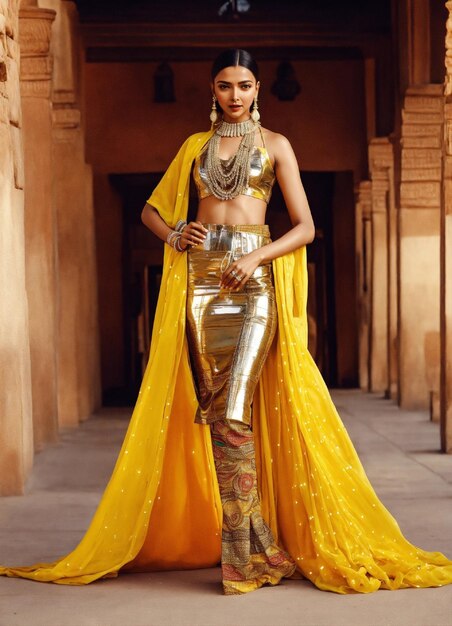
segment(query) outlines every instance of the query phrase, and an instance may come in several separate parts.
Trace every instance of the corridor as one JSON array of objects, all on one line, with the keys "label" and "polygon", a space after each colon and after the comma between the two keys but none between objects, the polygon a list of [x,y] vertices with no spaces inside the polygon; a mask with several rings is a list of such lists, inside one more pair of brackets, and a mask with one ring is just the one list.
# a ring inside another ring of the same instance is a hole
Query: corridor
[{"label": "corridor", "polygon": [[[309,581],[285,581],[276,588],[265,587],[246,596],[226,597],[221,594],[219,569],[126,575],[81,587],[62,586],[0,577],[0,626],[172,626],[355,626],[452,626],[452,586],[438,589],[381,591],[374,594],[342,596],[317,590]],[[27,484],[25,496],[4,497],[0,501],[0,560],[1,564],[20,565],[53,560],[71,550],[82,536],[110,474],[127,425],[129,411],[108,409],[102,411],[76,429],[64,429],[57,444],[49,446],[35,457],[35,465]],[[332,395],[377,493],[396,518],[408,539],[427,550],[440,550],[452,558],[452,457],[438,453],[439,441],[438,427],[429,421],[427,413],[404,411],[375,394],[341,390]]]}]

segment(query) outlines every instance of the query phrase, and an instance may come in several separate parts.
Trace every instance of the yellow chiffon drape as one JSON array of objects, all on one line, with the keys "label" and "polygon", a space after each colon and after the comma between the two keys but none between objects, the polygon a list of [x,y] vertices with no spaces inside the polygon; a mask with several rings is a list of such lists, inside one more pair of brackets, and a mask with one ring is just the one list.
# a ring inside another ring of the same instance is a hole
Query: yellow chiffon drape
[{"label": "yellow chiffon drape", "polygon": [[[319,588],[340,593],[371,592],[381,588],[390,589],[437,586],[452,583],[452,562],[439,552],[426,552],[406,541],[397,524],[375,494],[335,408],[323,380],[308,351],[306,306],[307,292],[306,251],[304,247],[273,262],[278,312],[278,331],[254,396],[253,411],[257,469],[263,514],[277,541],[297,561],[299,574],[311,580]],[[150,356],[132,418],[111,477],[89,527],[77,547],[67,555],[51,563],[39,563],[26,567],[0,567],[0,574],[63,584],[86,584],[103,577],[115,577],[119,571],[140,571],[210,567],[219,562],[221,554],[221,505],[212,454],[209,426],[195,424],[196,401],[185,339],[186,257],[165,245],[163,278],[155,319]],[[212,132],[193,134],[183,145],[149,200],[170,226],[187,215],[191,163]]]}]

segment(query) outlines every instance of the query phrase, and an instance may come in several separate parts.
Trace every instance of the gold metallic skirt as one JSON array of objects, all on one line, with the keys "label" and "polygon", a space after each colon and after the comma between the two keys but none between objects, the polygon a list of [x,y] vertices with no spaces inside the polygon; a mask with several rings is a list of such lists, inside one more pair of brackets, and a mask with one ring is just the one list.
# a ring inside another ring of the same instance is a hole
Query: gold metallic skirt
[{"label": "gold metallic skirt", "polygon": [[228,225],[204,224],[208,231],[204,242],[188,250],[187,329],[187,336],[192,370],[199,407],[195,419],[196,423],[208,424],[220,420],[235,420],[251,425],[251,407],[254,391],[265,360],[276,331],[277,315],[271,263],[259,266],[240,291],[220,290],[220,277],[228,265],[238,258],[270,242],[268,225]]}]

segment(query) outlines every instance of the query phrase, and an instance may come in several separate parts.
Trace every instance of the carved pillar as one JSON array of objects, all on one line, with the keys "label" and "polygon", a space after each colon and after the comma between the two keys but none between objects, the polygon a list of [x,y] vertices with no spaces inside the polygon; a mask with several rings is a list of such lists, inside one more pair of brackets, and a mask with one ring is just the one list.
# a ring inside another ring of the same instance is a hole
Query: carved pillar
[{"label": "carved pillar", "polygon": [[56,216],[52,196],[51,92],[52,59],[49,53],[51,26],[55,16],[54,11],[33,6],[31,1],[20,9],[21,85],[23,120],[25,176],[25,230],[26,252],[26,279],[29,309],[34,434],[36,448],[40,449],[45,442],[57,439],[57,370],[56,366],[57,324]]},{"label": "carved pillar", "polygon": [[53,127],[54,199],[57,215],[59,292],[58,333],[58,416],[60,426],[76,426],[81,419],[86,419],[100,403],[99,355],[97,321],[97,296],[91,168],[84,163],[84,136],[79,106],[78,55],[78,16],[75,3],[68,0],[42,0],[40,4],[56,10],[56,18],[52,30],[52,41],[51,50],[54,56],[53,89]]},{"label": "carved pillar", "polygon": [[78,168],[74,169],[74,157],[78,150],[78,136],[80,129],[80,114],[78,109],[54,108],[53,115],[54,193],[58,218],[58,253],[60,302],[58,324],[58,413],[60,425],[69,426],[77,425],[80,420],[78,391],[79,387],[78,381],[79,373],[78,335],[83,331],[79,325],[80,291],[80,268],[75,255],[80,254],[79,223],[73,209],[81,197],[83,187],[77,184],[81,177]]},{"label": "carved pillar", "polygon": [[370,381],[371,377],[370,360],[371,297],[372,279],[371,265],[372,251],[371,208],[371,181],[362,181],[358,187],[356,197],[356,210],[355,214],[356,234],[355,248],[356,252],[356,264],[359,333],[359,380],[360,388],[368,392],[371,388]]},{"label": "carved pillar", "polygon": [[443,117],[443,98],[441,85],[424,85],[408,89],[404,102],[402,132],[402,150],[399,227],[400,239],[400,274],[399,329],[400,350],[399,363],[400,404],[407,408],[428,408],[433,394],[439,390],[439,380],[435,379],[434,369],[436,365],[434,345],[438,338],[439,327],[440,275],[439,267],[440,255],[440,202],[442,151],[441,144]]},{"label": "carved pillar", "polygon": [[387,238],[387,202],[388,186],[382,170],[372,171],[371,199],[371,223],[372,245],[371,273],[372,277],[371,303],[370,356],[370,391],[386,392],[388,388],[388,346],[387,323],[388,295],[388,261]]},{"label": "carved pillar", "polygon": [[20,58],[18,39],[18,8],[16,3],[0,3],[0,232],[1,236],[0,291],[0,452],[0,495],[22,494],[25,479],[33,461],[33,428],[32,424],[30,360],[27,299],[25,285],[24,238],[23,155],[22,142],[22,116],[20,98],[19,68]]},{"label": "carved pillar", "polygon": [[441,339],[440,410],[441,432],[441,446],[443,451],[452,453],[452,1],[447,1],[446,5],[449,15],[446,25],[447,29],[446,40],[446,55],[445,59],[446,71],[445,94],[446,98],[445,109],[444,144],[443,189],[441,217]]},{"label": "carved pillar", "polygon": [[393,147],[387,138],[375,138],[369,144],[369,165],[371,181],[371,230],[372,236],[371,279],[371,296],[370,301],[371,311],[370,346],[370,390],[375,391],[382,391],[389,395],[397,390],[396,357],[396,331],[395,306],[396,295],[395,282],[396,268],[395,219]]}]

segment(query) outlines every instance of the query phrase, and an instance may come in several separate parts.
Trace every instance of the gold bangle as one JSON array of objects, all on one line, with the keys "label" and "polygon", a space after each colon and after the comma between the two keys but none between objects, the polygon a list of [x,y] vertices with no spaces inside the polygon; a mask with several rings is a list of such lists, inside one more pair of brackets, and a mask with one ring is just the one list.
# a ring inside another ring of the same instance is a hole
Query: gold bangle
[{"label": "gold bangle", "polygon": [[174,247],[174,240],[179,237],[180,237],[180,233],[179,233],[176,231],[173,230],[169,232],[166,239],[167,244],[173,247]]},{"label": "gold bangle", "polygon": [[180,240],[181,242],[181,236],[179,235],[180,236],[176,238],[174,243],[174,247],[177,251],[182,252],[183,252],[187,249],[186,248],[182,248],[181,245]]}]

